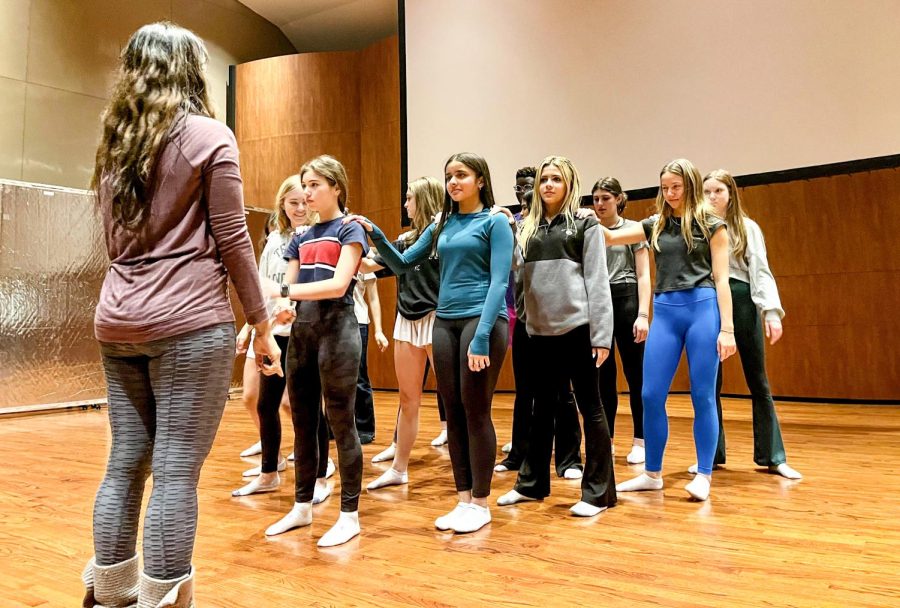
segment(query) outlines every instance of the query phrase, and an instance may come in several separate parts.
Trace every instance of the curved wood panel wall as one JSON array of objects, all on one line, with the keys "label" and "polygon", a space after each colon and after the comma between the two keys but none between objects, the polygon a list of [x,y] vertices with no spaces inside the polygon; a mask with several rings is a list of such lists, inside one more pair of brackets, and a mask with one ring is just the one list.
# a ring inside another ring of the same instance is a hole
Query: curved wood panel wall
[{"label": "curved wood panel wall", "polygon": [[[770,265],[776,277],[786,315],[784,321],[785,335],[776,346],[767,346],[768,372],[774,396],[826,399],[900,400],[900,325],[892,318],[900,298],[900,248],[891,228],[900,225],[900,169],[887,169],[837,176],[742,188],[742,200],[749,216],[759,223],[766,237]],[[725,362],[723,393],[749,395],[737,355]],[[647,217],[655,209],[653,200],[630,201],[625,214],[632,219]],[[690,390],[683,361],[671,390],[678,391]],[[620,373],[620,390],[628,389]]]}]

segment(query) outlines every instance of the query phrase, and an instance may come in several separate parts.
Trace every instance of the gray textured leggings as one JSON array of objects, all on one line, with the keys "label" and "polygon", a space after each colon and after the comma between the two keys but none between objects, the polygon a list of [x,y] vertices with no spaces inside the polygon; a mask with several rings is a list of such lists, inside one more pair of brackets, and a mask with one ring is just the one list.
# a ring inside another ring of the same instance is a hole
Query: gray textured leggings
[{"label": "gray textured leggings", "polygon": [[98,565],[112,565],[135,555],[137,531],[145,482],[152,471],[153,486],[144,521],[143,547],[144,571],[151,577],[167,580],[189,573],[197,523],[197,486],[201,467],[211,448],[224,408],[233,365],[235,332],[233,324],[225,323],[169,338],[140,344],[100,343],[107,384],[112,444],[105,476],[97,493],[93,516],[95,557]]}]

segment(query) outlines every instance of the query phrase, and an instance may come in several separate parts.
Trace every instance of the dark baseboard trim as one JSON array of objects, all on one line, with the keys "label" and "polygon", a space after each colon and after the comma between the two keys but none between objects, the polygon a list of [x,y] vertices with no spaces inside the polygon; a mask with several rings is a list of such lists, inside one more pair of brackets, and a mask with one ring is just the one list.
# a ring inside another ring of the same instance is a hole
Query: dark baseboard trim
[{"label": "dark baseboard trim", "polygon": [[[773,399],[777,402],[812,403],[832,404],[841,405],[858,405],[891,406],[900,405],[900,400],[885,400],[877,399],[873,400],[859,399],[845,399],[817,397],[805,397],[781,395],[773,395]],[[749,400],[752,398],[748,395],[722,393],[722,397]],[[690,395],[689,391],[673,391],[669,394]]]},{"label": "dark baseboard trim", "polygon": [[[900,167],[900,154],[855,160],[791,169],[736,176],[735,180],[739,187],[745,187],[783,183],[794,181],[829,177],[878,170],[896,168]],[[657,196],[658,187],[649,187],[626,191],[630,201],[652,199]]]}]

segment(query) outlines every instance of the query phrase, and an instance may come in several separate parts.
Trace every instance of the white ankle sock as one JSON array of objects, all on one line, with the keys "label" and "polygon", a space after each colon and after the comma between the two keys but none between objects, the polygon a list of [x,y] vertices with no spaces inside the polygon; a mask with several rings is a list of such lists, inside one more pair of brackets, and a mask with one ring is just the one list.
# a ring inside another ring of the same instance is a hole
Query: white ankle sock
[{"label": "white ankle sock", "polygon": [[785,478],[793,480],[798,480],[803,478],[802,474],[791,467],[786,462],[778,465],[771,465],[768,467],[770,472],[775,473]]},{"label": "white ankle sock", "polygon": [[392,443],[389,447],[372,457],[371,462],[376,463],[392,460],[395,456],[396,450],[396,444]]},{"label": "white ankle sock", "polygon": [[456,519],[466,508],[468,503],[459,502],[451,511],[444,515],[437,518],[434,523],[436,528],[440,530],[449,530],[452,526]]},{"label": "white ankle sock", "polygon": [[[261,473],[261,465],[244,471],[242,474],[243,477],[258,477]],[[286,460],[283,458],[281,458],[278,463],[276,468],[276,472],[284,472],[286,469]]]},{"label": "white ankle sock", "polygon": [[570,512],[579,517],[592,517],[606,510],[608,507],[599,507],[583,501],[580,501],[570,508]]},{"label": "white ankle sock", "polygon": [[327,464],[326,468],[325,479],[327,479],[333,476],[335,472],[336,468],[334,463],[332,459],[328,458]]},{"label": "white ankle sock", "polygon": [[507,472],[509,471],[508,467],[504,464],[496,464],[493,470],[496,472]]},{"label": "white ankle sock", "polygon": [[398,472],[392,467],[391,467],[375,480],[371,482],[367,485],[367,490],[372,490],[395,485],[402,485],[408,483],[408,472]]},{"label": "white ankle sock", "polygon": [[505,444],[504,444],[501,449],[502,453],[507,453],[511,452],[512,447],[512,443],[510,442]]},{"label": "white ankle sock", "polygon": [[288,455],[287,460],[289,462],[294,462],[295,458],[294,452],[293,451]]},{"label": "white ankle sock", "polygon": [[477,531],[483,527],[491,521],[491,515],[488,508],[477,505],[473,503],[468,503],[464,511],[456,518],[451,527],[457,533],[468,533]]},{"label": "white ankle sock", "polygon": [[317,543],[317,546],[323,548],[337,546],[345,543],[360,534],[360,526],[358,516],[358,511],[354,512],[341,512],[337,521],[320,539]]},{"label": "white ankle sock", "polygon": [[523,495],[515,490],[511,490],[498,498],[496,503],[500,506],[507,506],[522,502],[536,501],[537,499]]},{"label": "white ankle sock", "polygon": [[617,484],[616,488],[617,492],[647,491],[654,490],[659,490],[663,488],[663,482],[662,478],[656,478],[652,477],[645,472],[630,480]]},{"label": "white ankle sock", "polygon": [[[643,445],[643,440],[636,440],[634,445],[632,447],[630,453],[626,457],[626,462],[629,464],[641,464],[645,462],[645,449]],[[638,444],[637,441],[641,441],[641,444]]]},{"label": "white ankle sock", "polygon": [[273,491],[279,487],[280,483],[280,477],[276,471],[273,481],[263,483],[261,479],[261,475],[242,487],[232,492],[232,496],[236,497],[249,495],[257,493],[261,493]]},{"label": "white ankle sock", "polygon": [[572,480],[577,479],[581,479],[583,476],[583,471],[577,467],[570,467],[564,471],[563,478]]},{"label": "white ankle sock", "polygon": [[694,479],[685,486],[685,490],[689,493],[691,497],[699,501],[704,501],[709,498],[711,482],[711,477],[703,474],[697,474]]},{"label": "white ankle sock", "polygon": [[[697,463],[695,463],[691,465],[687,468],[688,473],[696,475],[699,472]],[[713,470],[717,470],[721,468],[719,464],[713,464],[712,469]]]},{"label": "white ankle sock", "polygon": [[312,514],[311,503],[295,503],[291,511],[280,520],[266,529],[265,533],[268,537],[281,534],[295,528],[307,526],[312,523]]},{"label": "white ankle sock", "polygon": [[440,434],[436,438],[431,441],[431,446],[436,447],[444,446],[447,442],[447,430],[443,428]]},{"label": "white ankle sock", "polygon": [[320,504],[330,496],[333,488],[326,482],[325,478],[318,478],[316,481],[312,503],[313,505]]},{"label": "white ankle sock", "polygon": [[261,454],[262,449],[261,442],[257,442],[240,453],[240,457],[244,458],[253,456]]}]

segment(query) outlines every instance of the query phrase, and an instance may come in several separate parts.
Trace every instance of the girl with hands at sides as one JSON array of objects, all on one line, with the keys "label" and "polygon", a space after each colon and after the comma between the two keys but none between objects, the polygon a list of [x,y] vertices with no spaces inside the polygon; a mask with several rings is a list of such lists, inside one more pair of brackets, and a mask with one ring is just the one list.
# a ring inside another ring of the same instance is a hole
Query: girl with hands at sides
[{"label": "girl with hands at sides", "polygon": [[573,386],[577,405],[584,419],[585,465],[581,483],[582,499],[570,509],[574,515],[588,517],[596,515],[617,503],[609,431],[599,394],[598,370],[608,356],[613,336],[613,307],[610,291],[603,235],[596,219],[576,217],[580,201],[580,178],[575,166],[565,157],[551,156],[543,160],[537,171],[539,201],[532,205],[519,233],[518,268],[522,272],[527,330],[532,342],[529,351],[534,360],[533,369],[542,376],[536,383],[534,409],[528,446],[514,489],[497,499],[500,506],[542,499],[550,493],[550,463],[554,431],[554,411],[559,405],[559,396]]},{"label": "girl with hands at sides", "polygon": [[[437,259],[429,258],[397,275],[397,315],[394,327],[394,362],[398,381],[400,404],[392,466],[367,486],[368,490],[408,483],[408,462],[417,435],[422,391],[422,381],[428,360],[433,360],[432,343],[440,278],[440,266]],[[410,182],[406,196],[405,206],[413,227],[392,243],[398,252],[403,252],[414,246],[431,224],[431,219],[443,204],[443,185],[434,177],[423,177]],[[363,261],[363,267],[367,272],[384,271],[384,260],[378,255]]]},{"label": "girl with hands at sides", "polygon": [[[649,310],[651,293],[648,243],[644,240],[628,245],[608,246],[606,258],[613,308],[613,336],[611,352],[617,344],[628,386],[633,427],[633,445],[625,460],[630,464],[642,464],[645,460],[642,398],[644,345],[649,329]],[[604,177],[595,183],[592,191],[594,211],[603,226],[612,231],[638,227],[640,223],[620,217],[627,203],[627,197],[616,177]],[[618,406],[617,369],[615,356],[612,351],[599,372],[600,393],[611,435],[614,441],[615,421]]]},{"label": "girl with hands at sides", "polygon": [[693,428],[699,473],[684,489],[697,501],[709,498],[714,453],[718,436],[718,423],[715,406],[715,385],[719,362],[735,353],[731,297],[728,281],[729,243],[724,221],[717,217],[703,198],[701,176],[691,162],[685,159],[677,159],[664,166],[660,173],[660,187],[656,202],[657,215],[642,221],[640,225],[611,230],[603,228],[607,245],[623,245],[648,241],[655,254],[656,274],[653,321],[646,341],[642,392],[646,457],[645,472],[633,479],[620,483],[616,489],[621,492],[663,489],[662,462],[668,435],[666,399],[682,353],[686,349],[689,366],[690,387],[694,413]]},{"label": "girl with hands at sides", "polygon": [[[745,215],[736,182],[729,172],[720,169],[709,173],[704,180],[704,196],[717,215],[725,220],[730,235],[729,282],[733,302],[735,339],[746,382],[751,394],[754,443],[754,463],[788,479],[801,479],[802,475],[787,464],[780,427],[772,398],[765,366],[764,334],[771,344],[775,344],[783,334],[781,320],[784,316],[776,283],[768,264],[764,237],[758,224]],[[725,464],[725,442],[720,395],[722,383],[722,371],[720,366],[716,388],[716,401],[720,430],[714,465]]]},{"label": "girl with hands at sides", "polygon": [[[259,431],[260,440],[258,444],[262,457],[262,464],[244,473],[247,477],[256,475],[255,479],[232,493],[234,497],[275,490],[280,484],[279,472],[284,470],[287,462],[280,456],[281,430],[279,406],[284,402],[286,382],[283,376],[267,376],[254,371],[249,374],[245,364],[244,377],[244,392],[255,396],[254,411]],[[262,280],[270,280],[279,284],[283,282],[287,264],[283,256],[295,232],[302,232],[315,222],[315,213],[309,211],[298,175],[292,175],[283,181],[275,197],[274,228],[269,234],[259,260],[259,275]],[[296,315],[293,304],[290,300],[283,298],[278,300],[269,300],[269,310],[273,334],[282,352],[280,365],[285,366],[292,321]],[[248,351],[253,329],[246,323],[237,336],[237,353],[247,352],[248,361],[253,357],[252,348]],[[286,412],[291,412],[288,405]]]},{"label": "girl with hands at sides", "polygon": [[323,460],[320,404],[324,394],[328,418],[335,437],[341,481],[341,511],[338,521],[318,542],[319,547],[331,547],[345,543],[360,533],[358,506],[362,474],[362,450],[355,424],[354,409],[361,345],[352,293],[361,258],[369,248],[361,226],[342,223],[348,192],[348,179],[343,164],[324,154],[309,161],[299,171],[302,190],[309,210],[318,213],[319,221],[304,233],[294,236],[283,255],[288,262],[283,284],[266,281],[265,288],[270,298],[287,298],[298,302],[287,354],[287,380],[295,437],[295,504],[290,512],[266,530],[268,537],[311,524],[317,478],[323,478],[326,464]]},{"label": "girl with hands at sides", "polygon": [[505,295],[512,260],[514,236],[505,214],[490,212],[494,199],[488,165],[482,157],[469,152],[452,155],[445,165],[445,198],[440,220],[428,226],[412,246],[401,254],[390,244],[381,230],[362,217],[354,216],[344,221],[361,223],[369,233],[387,267],[399,275],[435,256],[440,259],[440,286],[432,338],[436,379],[446,410],[448,426],[448,442],[458,499],[457,507],[435,520],[437,529],[465,533],[479,530],[492,520],[487,504],[493,470],[496,436],[491,416],[492,396],[507,348],[508,330]]}]

